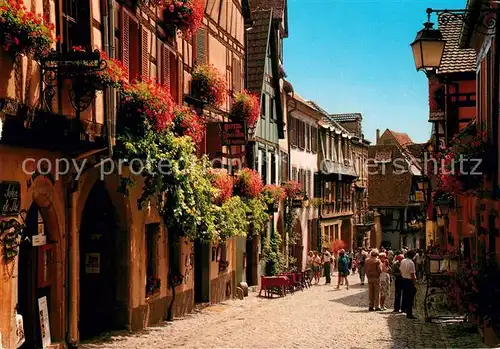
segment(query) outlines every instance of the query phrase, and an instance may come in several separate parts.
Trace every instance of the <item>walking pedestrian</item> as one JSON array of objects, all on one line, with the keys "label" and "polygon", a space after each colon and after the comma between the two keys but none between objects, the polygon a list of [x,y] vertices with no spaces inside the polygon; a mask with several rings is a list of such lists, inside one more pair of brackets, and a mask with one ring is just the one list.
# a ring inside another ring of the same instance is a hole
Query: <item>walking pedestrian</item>
[{"label": "walking pedestrian", "polygon": [[380,253],[379,256],[381,263],[380,286],[380,307],[382,311],[386,310],[385,301],[388,297],[389,299],[391,282],[390,277],[390,266],[387,257],[386,253]]},{"label": "walking pedestrian", "polygon": [[413,303],[416,291],[416,274],[415,265],[413,261],[415,254],[414,250],[409,250],[406,257],[401,263],[400,269],[403,283],[403,298],[402,303],[408,319],[417,319],[413,314]]},{"label": "walking pedestrian", "polygon": [[379,258],[379,252],[377,249],[373,249],[370,253],[370,257],[365,261],[365,272],[368,279],[369,293],[369,311],[380,311],[380,276],[382,269],[381,262]]},{"label": "walking pedestrian", "polygon": [[400,270],[400,264],[404,257],[401,253],[395,257],[392,267],[392,275],[394,280],[395,290],[394,308],[393,313],[397,313],[401,310],[405,310],[401,308],[402,302],[402,289],[403,285],[402,278]]},{"label": "walking pedestrian", "polygon": [[420,249],[419,249],[415,258],[416,262],[416,266],[417,280],[419,281],[423,280],[424,268],[424,264],[425,258],[422,250]]},{"label": "walking pedestrian", "polygon": [[367,254],[364,250],[360,249],[356,257],[359,272],[359,276],[362,287],[363,286],[365,281],[365,262],[367,255]]},{"label": "walking pedestrian", "polygon": [[314,255],[313,251],[309,251],[307,256],[306,263],[306,268],[307,276],[310,282],[313,278],[313,267],[312,263],[313,261]]},{"label": "walking pedestrian", "polygon": [[320,280],[321,264],[321,258],[318,251],[314,251],[314,256],[312,261],[312,265],[313,273],[315,281],[315,284],[318,284]]},{"label": "walking pedestrian", "polygon": [[338,277],[337,290],[340,288],[341,282],[345,281],[345,283],[347,287],[348,290],[349,288],[349,283],[347,277],[349,274],[349,266],[347,258],[345,255],[345,252],[342,248],[339,252],[339,257],[337,262],[338,268]]},{"label": "walking pedestrian", "polygon": [[327,247],[324,247],[323,250],[323,262],[324,274],[326,279],[325,284],[330,284],[331,282],[331,260],[332,256]]}]

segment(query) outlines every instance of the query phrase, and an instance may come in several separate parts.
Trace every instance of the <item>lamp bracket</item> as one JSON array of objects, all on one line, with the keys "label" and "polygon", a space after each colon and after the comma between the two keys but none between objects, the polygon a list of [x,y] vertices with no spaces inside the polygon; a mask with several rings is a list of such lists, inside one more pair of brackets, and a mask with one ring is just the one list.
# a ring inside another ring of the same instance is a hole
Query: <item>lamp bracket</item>
[{"label": "lamp bracket", "polygon": [[437,15],[438,23],[440,25],[446,25],[452,22],[459,21],[470,26],[475,31],[480,34],[487,35],[491,35],[495,34],[496,24],[496,15],[497,9],[488,7],[489,8],[471,9],[460,9],[456,10],[442,9],[436,9],[428,8],[426,11],[428,18],[428,22],[430,22],[430,17],[433,12]]}]

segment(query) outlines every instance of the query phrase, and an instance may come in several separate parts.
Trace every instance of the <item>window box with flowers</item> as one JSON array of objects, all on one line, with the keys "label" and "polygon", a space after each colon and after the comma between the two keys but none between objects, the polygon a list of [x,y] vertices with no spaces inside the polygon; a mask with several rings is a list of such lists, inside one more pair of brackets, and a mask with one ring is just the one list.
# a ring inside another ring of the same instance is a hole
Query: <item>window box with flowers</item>
[{"label": "window box with flowers", "polygon": [[227,86],[225,77],[221,74],[219,70],[212,65],[208,64],[200,64],[195,66],[192,72],[191,93],[193,97],[202,101],[206,104],[213,107],[220,107],[226,101],[227,93]]},{"label": "window box with flowers", "polygon": [[489,171],[488,162],[487,160],[490,155],[490,147],[482,140],[486,137],[483,131],[472,134],[477,129],[472,125],[462,133],[453,139],[448,146],[441,146],[431,161],[435,162],[436,166],[435,170],[439,187],[451,193],[474,194],[481,189],[485,172]]},{"label": "window box with flowers", "polygon": [[179,30],[187,37],[192,36],[201,26],[205,10],[205,0],[149,0],[148,2],[158,6],[163,11],[163,18],[160,24],[164,29],[172,35],[175,35],[175,30]]},{"label": "window box with flowers", "polygon": [[32,57],[38,61],[48,54],[51,47],[55,41],[54,32],[54,25],[50,23],[45,23],[41,14],[36,14],[28,10],[23,4],[22,0],[0,0],[0,45],[3,50],[8,53],[14,58],[21,54]]},{"label": "window box with flowers", "polygon": [[73,78],[77,78],[73,83],[89,85],[96,90],[102,91],[108,86],[115,87],[121,89],[125,84],[127,77],[127,72],[120,60],[112,58],[108,58],[105,52],[97,49],[93,50],[79,46],[74,46],[71,51],[66,56],[72,60],[58,62],[58,68],[59,74]]},{"label": "window box with flowers", "polygon": [[198,147],[203,140],[206,130],[206,125],[203,121],[194,111],[187,107],[183,106],[177,106],[174,108],[173,131],[176,136],[189,136]]}]

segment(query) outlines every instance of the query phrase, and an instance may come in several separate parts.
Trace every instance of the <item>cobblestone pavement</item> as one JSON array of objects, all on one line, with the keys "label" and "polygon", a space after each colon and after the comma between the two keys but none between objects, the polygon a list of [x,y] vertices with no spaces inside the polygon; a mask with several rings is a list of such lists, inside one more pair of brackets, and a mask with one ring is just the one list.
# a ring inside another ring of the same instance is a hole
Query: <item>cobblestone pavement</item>
[{"label": "cobblestone pavement", "polygon": [[[420,348],[484,348],[476,332],[468,331],[462,325],[446,326],[427,323],[423,320],[422,305],[417,310],[418,320],[409,320],[402,314],[391,314],[390,310],[383,312],[368,312],[366,286],[360,286],[357,276],[350,276],[352,285],[349,291],[344,287],[337,291],[333,285],[323,285],[324,281],[310,288],[282,298],[267,299],[257,297],[257,293],[251,293],[244,301],[236,300],[213,306],[170,323],[164,323],[139,333],[114,333],[91,342],[81,345],[81,349],[107,348],[112,349],[125,348],[129,349],[136,348],[152,349],[161,348],[348,348],[356,349],[361,348],[415,349]],[[419,291],[417,295],[417,304],[423,304],[424,291]]]}]

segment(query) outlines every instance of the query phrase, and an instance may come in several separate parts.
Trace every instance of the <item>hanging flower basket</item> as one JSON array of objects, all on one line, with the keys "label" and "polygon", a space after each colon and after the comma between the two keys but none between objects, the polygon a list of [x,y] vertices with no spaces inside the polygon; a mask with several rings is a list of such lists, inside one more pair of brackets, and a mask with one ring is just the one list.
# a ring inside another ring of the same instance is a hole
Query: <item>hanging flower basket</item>
[{"label": "hanging flower basket", "polygon": [[174,108],[173,132],[178,136],[188,136],[192,138],[193,142],[197,145],[201,144],[203,140],[206,130],[206,126],[202,119],[193,111],[189,108],[184,106],[178,106]]},{"label": "hanging flower basket", "polygon": [[201,25],[205,11],[205,0],[151,0],[151,2],[163,9],[163,26],[170,26],[181,31],[186,37],[189,37],[199,29]]},{"label": "hanging flower basket", "polygon": [[205,64],[201,64],[194,67],[192,74],[191,93],[194,97],[205,102],[207,105],[211,106],[220,107],[226,101],[227,93],[227,86],[225,77],[213,65]]},{"label": "hanging flower basket", "polygon": [[269,213],[278,212],[279,205],[280,201],[284,200],[286,197],[285,191],[280,186],[274,185],[267,185],[263,188],[262,195],[263,199],[266,204],[268,208]]},{"label": "hanging flower basket", "polygon": [[254,128],[257,122],[260,115],[260,102],[258,96],[247,91],[243,91],[237,93],[234,97],[233,104],[230,113],[230,117],[233,122],[244,121],[249,128]]},{"label": "hanging flower basket", "polygon": [[140,133],[143,128],[151,128],[157,131],[163,131],[172,126],[175,115],[175,105],[168,90],[160,85],[150,81],[138,81],[126,86],[122,92],[122,98],[121,113],[125,114],[121,121],[123,125],[127,128],[129,132]]},{"label": "hanging flower basket", "polygon": [[22,0],[0,0],[0,46],[14,57],[20,54],[32,57],[39,60],[48,54],[51,47],[55,41],[54,34],[54,25],[50,23],[45,23],[40,13],[36,14],[28,10],[23,4]]},{"label": "hanging flower basket", "polygon": [[282,186],[285,192],[286,197],[289,198],[299,198],[302,203],[302,199],[300,198],[301,190],[301,184],[295,181],[286,181]]},{"label": "hanging flower basket", "polygon": [[230,199],[233,195],[233,190],[234,182],[233,177],[226,172],[213,170],[210,174],[212,186],[217,190],[216,196],[214,199],[214,203],[218,205],[222,205],[222,204]]},{"label": "hanging flower basket", "polygon": [[246,168],[239,171],[236,175],[234,190],[236,195],[247,198],[257,198],[261,193],[263,188],[263,184],[261,176],[257,171]]},{"label": "hanging flower basket", "polygon": [[[79,83],[89,84],[93,86],[95,90],[104,90],[105,87],[110,86],[118,88],[122,88],[125,84],[127,77],[127,72],[121,61],[113,58],[108,58],[105,52],[97,50],[93,51],[100,56],[100,61],[97,63],[94,62],[90,63],[86,59],[71,61],[73,62],[65,62],[65,68],[74,71],[80,67],[81,73],[78,77],[81,77]],[[91,50],[78,46],[74,46],[71,51],[75,56],[79,54],[84,54]]]}]

